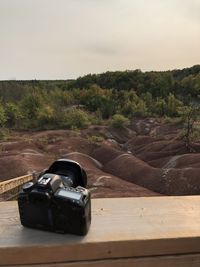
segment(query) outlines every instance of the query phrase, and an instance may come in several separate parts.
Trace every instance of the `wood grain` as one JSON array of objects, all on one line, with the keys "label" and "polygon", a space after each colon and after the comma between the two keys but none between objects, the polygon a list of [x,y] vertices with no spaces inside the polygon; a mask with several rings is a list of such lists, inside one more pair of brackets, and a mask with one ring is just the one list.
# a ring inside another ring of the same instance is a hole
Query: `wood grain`
[{"label": "wood grain", "polygon": [[200,196],[185,196],[183,197],[164,197],[130,198],[98,199],[92,199],[92,224],[87,236],[83,237],[50,233],[33,229],[23,228],[20,224],[18,216],[17,203],[13,201],[0,203],[0,265],[24,264],[61,263],[114,259],[154,256],[160,256],[180,254],[200,253]]},{"label": "wood grain", "polygon": [[63,263],[59,264],[55,263],[53,264],[27,265],[16,266],[19,267],[72,267],[199,267],[200,265],[200,254],[197,254],[193,255],[188,255],[168,256],[146,257],[126,259],[105,260],[93,261],[78,262],[68,263]]},{"label": "wood grain", "polygon": [[0,194],[1,194],[10,190],[21,185],[22,185],[27,182],[32,180],[33,179],[33,175],[31,174],[32,175],[27,175],[11,179],[6,181],[0,182]]}]

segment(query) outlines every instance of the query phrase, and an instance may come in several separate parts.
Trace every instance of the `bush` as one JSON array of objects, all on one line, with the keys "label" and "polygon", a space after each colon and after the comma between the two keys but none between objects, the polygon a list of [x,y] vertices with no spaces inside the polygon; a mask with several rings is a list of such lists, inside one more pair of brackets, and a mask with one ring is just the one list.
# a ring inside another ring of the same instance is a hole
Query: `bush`
[{"label": "bush", "polygon": [[56,124],[56,117],[53,107],[50,106],[50,105],[47,105],[43,106],[39,111],[38,109],[37,120],[38,126],[41,128],[54,128],[54,127]]},{"label": "bush", "polygon": [[126,105],[124,105],[124,106],[121,110],[122,113],[126,116],[130,118],[132,118],[134,115],[136,107],[135,103],[133,103],[129,101],[128,101]]},{"label": "bush", "polygon": [[30,92],[22,98],[22,99],[19,104],[21,105],[19,105],[22,115],[23,113],[23,120],[21,121],[20,128],[23,129],[29,129],[38,128],[38,112],[42,109],[45,104],[44,99],[43,101],[42,95],[38,92],[40,91],[36,91],[34,92]]},{"label": "bush", "polygon": [[123,128],[125,126],[129,123],[129,119],[128,119],[122,115],[120,114],[115,114],[112,118],[111,122],[111,126],[115,128]]},{"label": "bush", "polygon": [[18,105],[14,104],[16,103],[9,102],[8,104],[7,102],[5,109],[7,120],[6,122],[7,126],[12,128],[15,127],[19,128],[20,123],[23,117],[22,113]]},{"label": "bush", "polygon": [[167,115],[171,117],[179,115],[178,114],[179,109],[183,107],[183,103],[179,100],[172,94],[170,93],[167,99]]},{"label": "bush", "polygon": [[10,133],[9,129],[5,128],[0,128],[0,140],[3,141],[7,141],[10,137]]},{"label": "bush", "polygon": [[4,107],[0,104],[0,126],[4,126],[7,120],[7,118]]},{"label": "bush", "polygon": [[140,99],[137,104],[135,109],[135,113],[134,111],[135,116],[144,117],[147,115],[147,111],[146,104],[142,99]]},{"label": "bush", "polygon": [[103,136],[91,135],[93,136],[89,136],[88,139],[91,143],[101,143],[105,140]]},{"label": "bush", "polygon": [[64,126],[71,129],[80,129],[88,127],[91,123],[91,121],[90,117],[88,113],[82,110],[74,108],[73,108],[66,110],[64,117]]}]

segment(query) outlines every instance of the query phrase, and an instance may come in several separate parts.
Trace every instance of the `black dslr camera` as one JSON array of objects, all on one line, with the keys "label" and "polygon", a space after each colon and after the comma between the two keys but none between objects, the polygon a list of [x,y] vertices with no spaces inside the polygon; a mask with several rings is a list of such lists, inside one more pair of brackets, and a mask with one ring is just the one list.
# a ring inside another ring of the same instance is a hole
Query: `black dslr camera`
[{"label": "black dslr camera", "polygon": [[56,161],[46,170],[40,175],[36,183],[29,182],[24,185],[22,190],[18,196],[18,204],[21,223],[24,226],[62,233],[68,233],[80,235],[85,235],[88,231],[91,220],[91,200],[89,191],[84,188],[87,183],[87,176],[83,168],[75,161],[64,159],[60,159]]}]

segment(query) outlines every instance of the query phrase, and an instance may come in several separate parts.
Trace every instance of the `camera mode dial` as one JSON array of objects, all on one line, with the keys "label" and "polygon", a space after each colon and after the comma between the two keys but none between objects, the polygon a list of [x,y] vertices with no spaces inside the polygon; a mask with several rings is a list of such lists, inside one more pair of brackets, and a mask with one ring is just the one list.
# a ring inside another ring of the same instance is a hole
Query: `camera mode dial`
[{"label": "camera mode dial", "polygon": [[24,192],[28,192],[31,191],[32,187],[33,189],[34,183],[33,182],[29,182],[25,184],[24,184],[22,188]]}]

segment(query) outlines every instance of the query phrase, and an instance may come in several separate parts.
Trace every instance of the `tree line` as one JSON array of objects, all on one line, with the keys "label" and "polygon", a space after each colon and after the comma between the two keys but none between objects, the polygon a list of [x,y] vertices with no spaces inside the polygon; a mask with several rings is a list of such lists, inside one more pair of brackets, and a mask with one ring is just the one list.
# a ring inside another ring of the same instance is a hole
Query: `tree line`
[{"label": "tree line", "polygon": [[200,96],[200,64],[189,68],[163,72],[143,72],[139,70],[108,72],[100,74],[90,74],[75,80],[39,81],[41,80],[23,81],[0,81],[0,126],[15,129],[45,129],[68,128],[77,129],[86,127],[91,124],[103,124],[110,121],[117,126],[119,121],[126,121],[136,117],[145,117],[149,116],[166,117],[180,117],[191,103],[199,106]]}]

